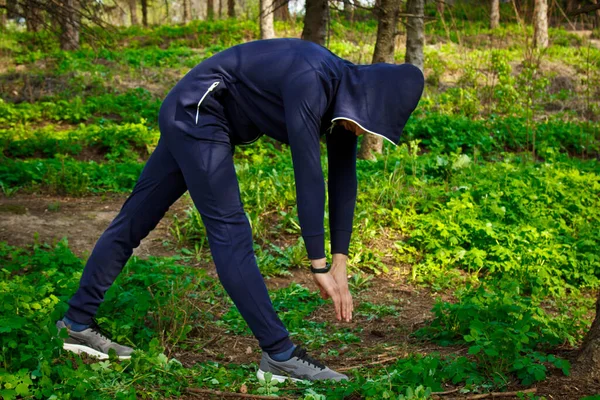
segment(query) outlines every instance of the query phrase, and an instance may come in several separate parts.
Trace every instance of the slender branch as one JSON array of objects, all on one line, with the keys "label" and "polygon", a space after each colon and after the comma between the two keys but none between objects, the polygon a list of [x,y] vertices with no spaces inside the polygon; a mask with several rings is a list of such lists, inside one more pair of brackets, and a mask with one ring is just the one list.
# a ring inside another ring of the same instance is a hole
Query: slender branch
[{"label": "slender branch", "polygon": [[384,364],[388,362],[397,360],[401,357],[399,355],[395,355],[397,356],[385,358],[381,360],[379,360],[365,364],[363,364],[356,366],[352,366],[348,367],[338,368],[337,371],[346,371],[354,369],[361,368],[367,366],[371,366],[375,365]]},{"label": "slender branch", "polygon": [[587,13],[600,9],[600,4],[590,4],[592,5],[587,5],[580,8],[576,10],[572,10],[569,14],[571,16],[576,16],[585,13]]}]

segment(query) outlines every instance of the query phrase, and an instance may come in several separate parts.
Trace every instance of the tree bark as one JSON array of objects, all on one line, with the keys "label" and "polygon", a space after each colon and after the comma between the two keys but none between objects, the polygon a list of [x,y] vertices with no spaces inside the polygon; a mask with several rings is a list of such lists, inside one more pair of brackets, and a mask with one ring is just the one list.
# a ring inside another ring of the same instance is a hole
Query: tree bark
[{"label": "tree bark", "polygon": [[275,10],[274,13],[274,18],[277,20],[283,21],[287,21],[290,19],[289,6],[289,1],[287,0],[279,0],[273,2]]},{"label": "tree bark", "polygon": [[490,28],[493,29],[497,28],[499,26],[500,16],[499,3],[501,2],[498,0],[491,0],[490,19]]},{"label": "tree bark", "polygon": [[65,0],[62,4],[63,10],[60,19],[61,26],[60,43],[61,50],[77,50],[79,46],[80,18],[76,5],[76,0]]},{"label": "tree bark", "polygon": [[352,21],[354,12],[354,8],[352,2],[352,0],[344,0],[343,4],[343,13],[345,17],[348,21]]},{"label": "tree bark", "polygon": [[[7,5],[6,0],[0,0],[0,30],[4,30],[6,26],[8,9],[7,10]],[[2,10],[6,8],[6,11]]]},{"label": "tree bark", "polygon": [[259,0],[261,13],[260,14],[260,39],[270,39],[275,37],[274,29],[273,0]]},{"label": "tree bark", "polygon": [[[375,9],[378,21],[377,37],[373,56],[372,63],[378,63],[383,62],[394,63],[395,37],[400,4],[399,0],[380,0],[379,7]],[[374,153],[381,153],[383,145],[383,138],[372,134],[365,134],[362,141],[358,154],[358,158],[370,160],[376,159]]]},{"label": "tree bark", "polygon": [[[600,27],[600,9],[596,9],[594,14],[593,29],[599,29]],[[600,5],[600,3],[597,1],[599,0],[592,0],[592,3],[596,5]]]},{"label": "tree bark", "polygon": [[304,26],[301,38],[321,45],[325,45],[328,13],[328,0],[306,0],[306,12],[304,22]]},{"label": "tree bark", "polygon": [[543,49],[548,47],[548,5],[547,0],[535,0],[534,7],[534,15],[533,19],[534,25],[534,47],[538,48]]},{"label": "tree bark", "polygon": [[406,51],[405,62],[412,64],[423,70],[424,64],[424,58],[423,51],[425,39],[424,22],[424,0],[407,0],[407,14],[412,15],[408,17],[407,26],[407,32]]},{"label": "tree bark", "polygon": [[138,25],[139,23],[137,13],[137,0],[129,0],[128,2],[130,13],[130,22],[132,26]]},{"label": "tree bark", "polygon": [[584,340],[575,364],[573,368],[573,375],[582,376],[597,380],[600,379],[600,292],[596,304],[596,315],[589,332]]},{"label": "tree bark", "polygon": [[189,4],[188,0],[182,0],[183,4],[183,14],[182,19],[183,23],[188,23],[190,18]]},{"label": "tree bark", "polygon": [[144,27],[147,27],[148,25],[148,0],[141,0],[142,16],[142,23]]},{"label": "tree bark", "polygon": [[235,0],[228,0],[228,17],[231,18],[235,18]]},{"label": "tree bark", "polygon": [[214,0],[207,0],[207,19],[209,20],[213,20],[214,18]]},{"label": "tree bark", "polygon": [[22,2],[23,13],[25,18],[27,30],[30,32],[38,32],[43,23],[42,11],[38,4],[34,1],[30,0],[25,0],[24,5]]},{"label": "tree bark", "polygon": [[17,0],[6,0],[6,18],[8,19],[12,19],[17,17]]}]

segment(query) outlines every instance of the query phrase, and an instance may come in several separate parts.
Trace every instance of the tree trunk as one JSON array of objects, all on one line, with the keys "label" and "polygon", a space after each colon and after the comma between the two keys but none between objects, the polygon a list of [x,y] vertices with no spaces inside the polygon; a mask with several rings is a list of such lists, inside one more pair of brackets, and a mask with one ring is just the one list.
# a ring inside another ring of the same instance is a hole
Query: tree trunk
[{"label": "tree trunk", "polygon": [[301,38],[321,45],[325,45],[328,13],[328,0],[306,0],[306,12],[304,22],[304,26]]},{"label": "tree trunk", "polygon": [[188,0],[182,0],[183,4],[183,15],[182,20],[184,24],[189,22],[190,17],[189,4]]},{"label": "tree trunk", "polygon": [[498,0],[491,0],[490,19],[490,28],[493,29],[497,28],[499,26],[500,16],[499,3],[501,2]]},{"label": "tree trunk", "polygon": [[274,29],[273,0],[259,0],[261,13],[260,14],[260,39],[270,39],[275,37]]},{"label": "tree trunk", "polygon": [[17,17],[17,0],[5,0],[6,8],[6,18],[9,19],[13,19]]},{"label": "tree trunk", "polygon": [[207,0],[207,19],[209,20],[213,20],[214,18],[214,0]]},{"label": "tree trunk", "polygon": [[235,0],[228,0],[228,17],[231,18],[235,18]]},{"label": "tree trunk", "polygon": [[407,32],[406,51],[405,62],[412,64],[423,70],[424,64],[424,58],[423,51],[425,39],[424,22],[424,0],[407,0],[407,13],[415,16],[409,16],[407,22]]},{"label": "tree trunk", "polygon": [[[400,5],[399,0],[380,0],[379,7],[375,9],[378,19],[378,24],[377,37],[373,56],[372,63],[379,63],[381,62],[394,63],[394,51],[396,28]],[[362,141],[360,149],[358,153],[358,158],[371,160],[375,159],[374,153],[382,153],[383,139],[382,137],[370,134],[365,134]]]},{"label": "tree trunk", "polygon": [[[596,9],[594,13],[593,28],[595,30],[600,28],[600,9]],[[598,0],[592,0],[592,3],[598,5]]]},{"label": "tree trunk", "polygon": [[30,32],[38,32],[43,23],[42,11],[38,4],[34,1],[30,0],[25,0],[24,5],[22,2],[23,13],[25,18],[27,30]]},{"label": "tree trunk", "polygon": [[76,7],[76,0],[65,0],[63,3],[62,15],[60,19],[61,26],[60,43],[61,50],[77,50],[79,46],[80,15]]},{"label": "tree trunk", "polygon": [[584,340],[575,364],[573,368],[573,375],[582,376],[597,380],[600,379],[600,292],[596,304],[596,315],[589,332]]},{"label": "tree trunk", "polygon": [[543,49],[548,47],[548,5],[547,0],[535,0],[533,21],[534,23],[534,47],[538,48]]},{"label": "tree trunk", "polygon": [[[6,0],[0,0],[0,30],[4,30],[6,26],[7,18],[7,14],[8,12],[7,7]],[[2,10],[6,8],[6,11]]]},{"label": "tree trunk", "polygon": [[144,27],[147,27],[148,25],[148,0],[141,0],[142,16],[142,23]]},{"label": "tree trunk", "polygon": [[343,7],[343,13],[347,21],[352,21],[353,17],[354,9],[352,2],[352,0],[344,0]]},{"label": "tree trunk", "polygon": [[223,0],[218,0],[218,18],[221,19],[223,15]]},{"label": "tree trunk", "polygon": [[138,25],[139,23],[137,13],[137,0],[129,0],[128,3],[129,3],[130,17],[130,22],[132,26]]},{"label": "tree trunk", "polygon": [[277,0],[279,1],[274,1],[274,8],[275,6],[274,17],[275,19],[281,21],[287,21],[290,19],[289,6],[289,1],[287,0]]}]

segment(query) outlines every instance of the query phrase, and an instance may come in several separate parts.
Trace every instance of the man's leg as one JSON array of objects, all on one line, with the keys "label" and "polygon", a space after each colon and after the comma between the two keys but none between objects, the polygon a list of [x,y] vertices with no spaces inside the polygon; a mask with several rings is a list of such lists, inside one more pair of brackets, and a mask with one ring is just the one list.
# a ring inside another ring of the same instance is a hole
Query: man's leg
[{"label": "man's leg", "polygon": [[76,323],[89,325],[103,299],[105,293],[117,277],[137,246],[159,222],[172,204],[185,193],[186,187],[182,173],[161,137],[157,146],[145,166],[131,194],[122,207],[119,213],[99,239],[85,266],[78,290],[69,302],[70,307],[65,316]]},{"label": "man's leg", "polygon": [[196,207],[199,211],[205,226],[211,251],[220,280],[229,295],[254,334],[263,350],[270,353],[281,353],[293,347],[288,332],[274,310],[265,283],[257,265],[254,253],[251,228],[243,209],[230,144],[199,140],[182,134],[176,137],[172,136],[168,142],[169,148],[181,168],[189,191]]}]

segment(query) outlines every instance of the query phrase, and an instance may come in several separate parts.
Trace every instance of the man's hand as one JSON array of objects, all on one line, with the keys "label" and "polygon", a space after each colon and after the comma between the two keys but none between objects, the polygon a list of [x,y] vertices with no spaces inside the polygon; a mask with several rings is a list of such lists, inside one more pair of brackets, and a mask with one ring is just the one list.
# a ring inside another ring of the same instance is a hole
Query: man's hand
[{"label": "man's hand", "polygon": [[[336,314],[336,319],[350,322],[352,318],[353,306],[352,297],[349,291],[347,277],[346,265],[347,257],[342,254],[334,254],[332,266],[328,273],[314,273],[313,278],[319,289],[323,299],[332,298]],[[312,260],[313,268],[324,268],[325,264],[325,259],[319,260]]]}]

